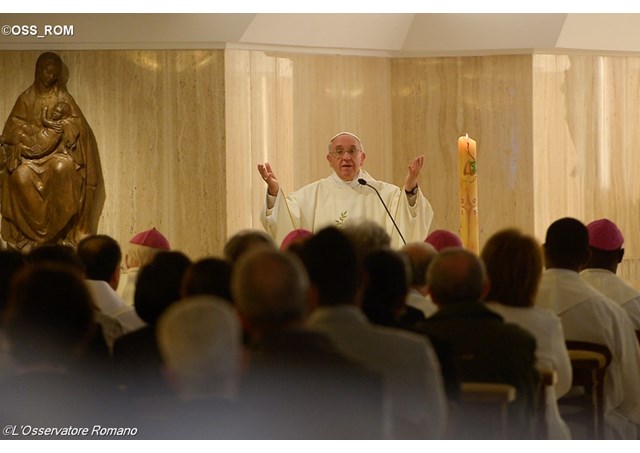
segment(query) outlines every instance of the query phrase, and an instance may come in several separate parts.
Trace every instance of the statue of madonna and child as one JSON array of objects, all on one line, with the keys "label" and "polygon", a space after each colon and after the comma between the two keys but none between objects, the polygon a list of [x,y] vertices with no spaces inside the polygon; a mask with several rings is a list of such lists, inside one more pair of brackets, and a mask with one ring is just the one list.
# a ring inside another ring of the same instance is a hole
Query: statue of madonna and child
[{"label": "statue of madonna and child", "polygon": [[34,83],[18,96],[0,137],[0,212],[2,216],[0,233],[8,248],[27,252],[42,244],[61,244],[75,247],[83,237],[96,233],[104,199],[104,186],[96,140],[91,129],[76,102],[67,90],[63,72],[64,66],[60,56],[51,52],[45,52],[37,58]]}]

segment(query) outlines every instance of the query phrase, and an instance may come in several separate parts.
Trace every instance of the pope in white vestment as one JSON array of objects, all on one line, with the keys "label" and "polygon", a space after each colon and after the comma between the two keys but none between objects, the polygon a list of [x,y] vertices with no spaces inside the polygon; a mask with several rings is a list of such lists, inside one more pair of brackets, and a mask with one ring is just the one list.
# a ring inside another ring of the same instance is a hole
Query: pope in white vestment
[{"label": "pope in white vestment", "polygon": [[417,182],[424,160],[423,156],[415,158],[410,164],[403,189],[391,184],[376,180],[361,168],[366,156],[359,138],[353,134],[344,131],[331,139],[327,159],[334,172],[328,177],[307,185],[296,191],[285,195],[268,163],[258,165],[259,172],[268,186],[266,202],[261,217],[265,229],[279,245],[290,231],[297,229],[304,229],[314,232],[329,226],[341,226],[367,219],[377,223],[383,227],[391,237],[391,245],[396,248],[401,247],[404,242],[393,225],[392,221],[374,190],[370,187],[360,184],[359,179],[363,179],[370,185],[377,189],[395,220],[406,242],[423,241],[427,235],[433,216],[432,207],[421,191]]}]

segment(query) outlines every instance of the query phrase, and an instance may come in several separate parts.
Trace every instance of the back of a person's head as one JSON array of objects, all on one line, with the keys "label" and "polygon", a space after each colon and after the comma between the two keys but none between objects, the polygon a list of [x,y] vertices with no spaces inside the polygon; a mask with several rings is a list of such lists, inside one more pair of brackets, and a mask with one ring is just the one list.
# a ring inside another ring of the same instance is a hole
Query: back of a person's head
[{"label": "back of a person's head", "polygon": [[232,298],[230,286],[231,274],[231,265],[228,261],[211,257],[205,258],[191,264],[185,273],[182,284],[182,293],[183,297],[205,294],[220,297],[232,303]]},{"label": "back of a person's head", "polygon": [[450,248],[444,250],[434,258],[427,271],[427,282],[431,296],[437,304],[447,304],[465,302],[477,302],[482,298],[486,280],[486,273],[483,262],[475,255],[465,249],[455,248]]},{"label": "back of a person's head", "polygon": [[579,270],[582,265],[587,261],[589,253],[589,238],[588,231],[585,225],[577,219],[567,217],[557,220],[550,225],[546,233],[544,249],[547,268],[564,268],[574,270]]},{"label": "back of a person's head", "polygon": [[621,231],[615,223],[608,219],[604,218],[590,222],[587,226],[589,237],[590,257],[584,268],[599,268],[609,270],[616,273],[618,264],[621,262],[624,255],[624,237]]},{"label": "back of a person's head", "polygon": [[247,322],[254,328],[277,329],[292,323],[301,321],[305,318],[308,308],[307,294],[308,284],[308,279],[302,263],[294,255],[270,249],[259,249],[245,255],[241,258],[232,274],[232,292],[238,311]]},{"label": "back of a person's head", "polygon": [[239,232],[232,236],[226,243],[223,250],[224,258],[232,264],[232,266],[239,260],[242,255],[256,248],[267,247],[265,248],[276,250],[277,246],[273,239],[265,232],[251,229],[247,229]]},{"label": "back of a person's head", "polygon": [[106,235],[93,235],[82,239],[78,245],[77,252],[85,268],[85,274],[87,279],[104,281],[109,282],[117,269],[121,262],[122,256],[120,247],[114,239]]},{"label": "back of a person's head", "polygon": [[227,301],[213,296],[197,296],[184,299],[168,308],[158,322],[156,336],[164,364],[176,381],[179,395],[185,399],[194,399],[213,396],[218,397],[233,397],[235,393],[241,356],[241,339],[242,333],[237,315]]},{"label": "back of a person's head", "polygon": [[77,252],[71,246],[58,244],[45,244],[32,249],[27,258],[30,263],[35,264],[41,264],[45,263],[66,265],[73,267],[83,274],[85,273],[85,267]]},{"label": "back of a person's head", "polygon": [[362,302],[362,308],[369,320],[376,324],[391,326],[395,324],[396,315],[403,307],[409,288],[409,275],[410,269],[406,258],[396,251],[380,249],[371,252],[364,258],[364,270],[367,275],[367,283]]},{"label": "back of a person's head", "polygon": [[5,324],[12,346],[12,352],[15,359],[22,363],[59,364],[70,364],[74,358],[79,358],[86,349],[94,333],[93,312],[91,298],[80,274],[72,268],[61,265],[39,264],[26,266],[16,275],[5,315]]},{"label": "back of a person's head", "polygon": [[442,229],[432,231],[425,239],[425,242],[431,245],[439,252],[447,248],[456,247],[463,247],[463,243],[459,236],[451,231]]},{"label": "back of a person's head", "polygon": [[386,249],[390,248],[391,238],[384,228],[375,222],[369,220],[365,220],[360,222],[349,224],[343,229],[344,232],[354,245],[358,254],[362,258],[372,251],[383,248]]},{"label": "back of a person's head", "polygon": [[13,278],[26,263],[26,257],[18,251],[14,250],[0,250],[0,317],[4,311],[12,284]]},{"label": "back of a person's head", "polygon": [[411,269],[411,285],[415,287],[424,287],[426,284],[426,272],[429,265],[432,260],[438,253],[436,249],[432,245],[425,242],[410,242],[403,246],[400,251],[403,254],[408,258]]},{"label": "back of a person's head", "polygon": [[159,252],[151,263],[141,269],[137,278],[134,299],[134,308],[139,317],[149,324],[154,325],[164,310],[170,305],[181,298],[181,285],[184,274],[191,263],[188,257],[182,253],[177,251]]},{"label": "back of a person's head", "polygon": [[354,245],[344,232],[334,227],[329,227],[320,231],[312,237],[306,240],[300,254],[308,274],[311,284],[317,289],[320,305],[352,304],[357,302],[356,298],[361,282],[360,262]]},{"label": "back of a person's head", "polygon": [[487,273],[490,283],[490,288],[486,300],[500,303],[505,305],[526,307],[533,306],[543,269],[543,261],[541,247],[533,236],[526,235],[515,229],[507,229],[494,234],[487,242],[482,250],[481,257],[485,264]]}]

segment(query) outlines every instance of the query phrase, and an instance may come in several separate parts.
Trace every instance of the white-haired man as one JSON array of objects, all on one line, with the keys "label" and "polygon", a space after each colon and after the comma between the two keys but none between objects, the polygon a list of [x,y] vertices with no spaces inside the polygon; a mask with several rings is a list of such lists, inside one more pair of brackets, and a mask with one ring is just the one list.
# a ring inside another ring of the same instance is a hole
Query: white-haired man
[{"label": "white-haired man", "polygon": [[[266,201],[261,217],[264,227],[279,243],[292,230],[302,228],[315,232],[326,226],[340,226],[356,220],[368,219],[382,225],[392,238],[392,247],[399,248],[404,242],[401,236],[408,242],[422,240],[426,237],[433,215],[432,207],[419,188],[418,181],[424,162],[424,156],[415,157],[409,165],[403,189],[391,184],[376,180],[362,169],[366,156],[361,140],[352,132],[340,132],[330,140],[327,161],[334,172],[328,177],[314,182],[286,195],[280,189],[280,185],[269,163],[259,164],[258,169],[268,187]],[[378,191],[403,234],[399,235],[384,207],[372,187]],[[363,179],[368,186],[361,184]]]}]

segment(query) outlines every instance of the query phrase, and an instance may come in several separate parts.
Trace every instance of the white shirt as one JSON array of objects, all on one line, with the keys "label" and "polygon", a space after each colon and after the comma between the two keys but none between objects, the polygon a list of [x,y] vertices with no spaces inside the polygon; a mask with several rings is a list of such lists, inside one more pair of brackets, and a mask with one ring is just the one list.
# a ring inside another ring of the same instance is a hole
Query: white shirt
[{"label": "white shirt", "polygon": [[349,182],[342,181],[334,172],[327,178],[314,182],[284,196],[281,189],[276,196],[274,206],[270,208],[268,194],[261,216],[261,220],[265,229],[279,245],[290,231],[301,228],[314,232],[328,226],[342,226],[348,223],[366,219],[380,224],[390,236],[392,247],[399,248],[403,243],[378,196],[372,188],[360,185],[358,179],[366,179],[369,184],[377,189],[394,218],[406,241],[423,241],[426,236],[433,217],[433,209],[420,190],[415,198],[415,202],[412,207],[404,190],[394,185],[375,180],[362,169],[358,176]]},{"label": "white shirt", "polygon": [[572,379],[572,368],[566,345],[562,326],[560,318],[551,311],[535,307],[522,307],[508,306],[490,301],[486,306],[503,317],[506,322],[515,324],[530,332],[536,339],[536,365],[538,369],[552,369],[556,371],[558,380],[555,386],[547,389],[546,402],[546,416],[548,428],[549,439],[566,440],[571,438],[570,430],[560,415],[556,399],[567,393],[571,387]]},{"label": "white shirt", "polygon": [[428,318],[436,312],[437,312],[438,308],[432,300],[430,296],[425,296],[417,290],[412,288],[407,295],[406,301],[406,305],[410,306],[417,309],[421,310],[424,315]]},{"label": "white shirt", "polygon": [[640,350],[631,321],[625,311],[614,302],[596,290],[583,280],[577,272],[564,269],[548,269],[543,274],[536,300],[536,306],[553,310],[561,319],[566,340],[593,342],[607,346],[612,354],[612,360],[607,370],[604,389],[605,399],[605,435],[609,438],[637,438],[637,427],[640,423]]},{"label": "white shirt", "polygon": [[308,318],[308,325],[315,330],[326,334],[340,351],[379,372],[383,375],[386,393],[390,397],[392,422],[391,438],[403,438],[409,435],[424,439],[443,438],[447,416],[447,409],[445,393],[438,360],[427,338],[421,335],[393,328],[372,325],[359,308],[351,305],[316,308]]},{"label": "white shirt", "polygon": [[622,307],[628,314],[636,330],[640,330],[640,292],[631,286],[621,278],[609,270],[598,268],[591,268],[581,271],[580,276],[592,286],[600,292],[604,294]]},{"label": "white shirt", "polygon": [[134,306],[134,302],[135,290],[139,268],[137,267],[135,268],[131,268],[126,270],[121,273],[120,279],[118,287],[116,291],[119,296],[124,300],[126,304],[130,306]]},{"label": "white shirt", "polygon": [[[97,321],[103,326],[103,333],[110,349],[117,337],[136,330],[146,325],[145,321],[139,318],[133,307],[127,305],[124,301],[111,287],[107,282],[95,280],[85,280],[88,289],[97,308],[102,316],[96,317]],[[105,322],[104,318],[116,321],[115,325],[112,321],[109,323]],[[117,329],[118,324],[122,329]]]}]

